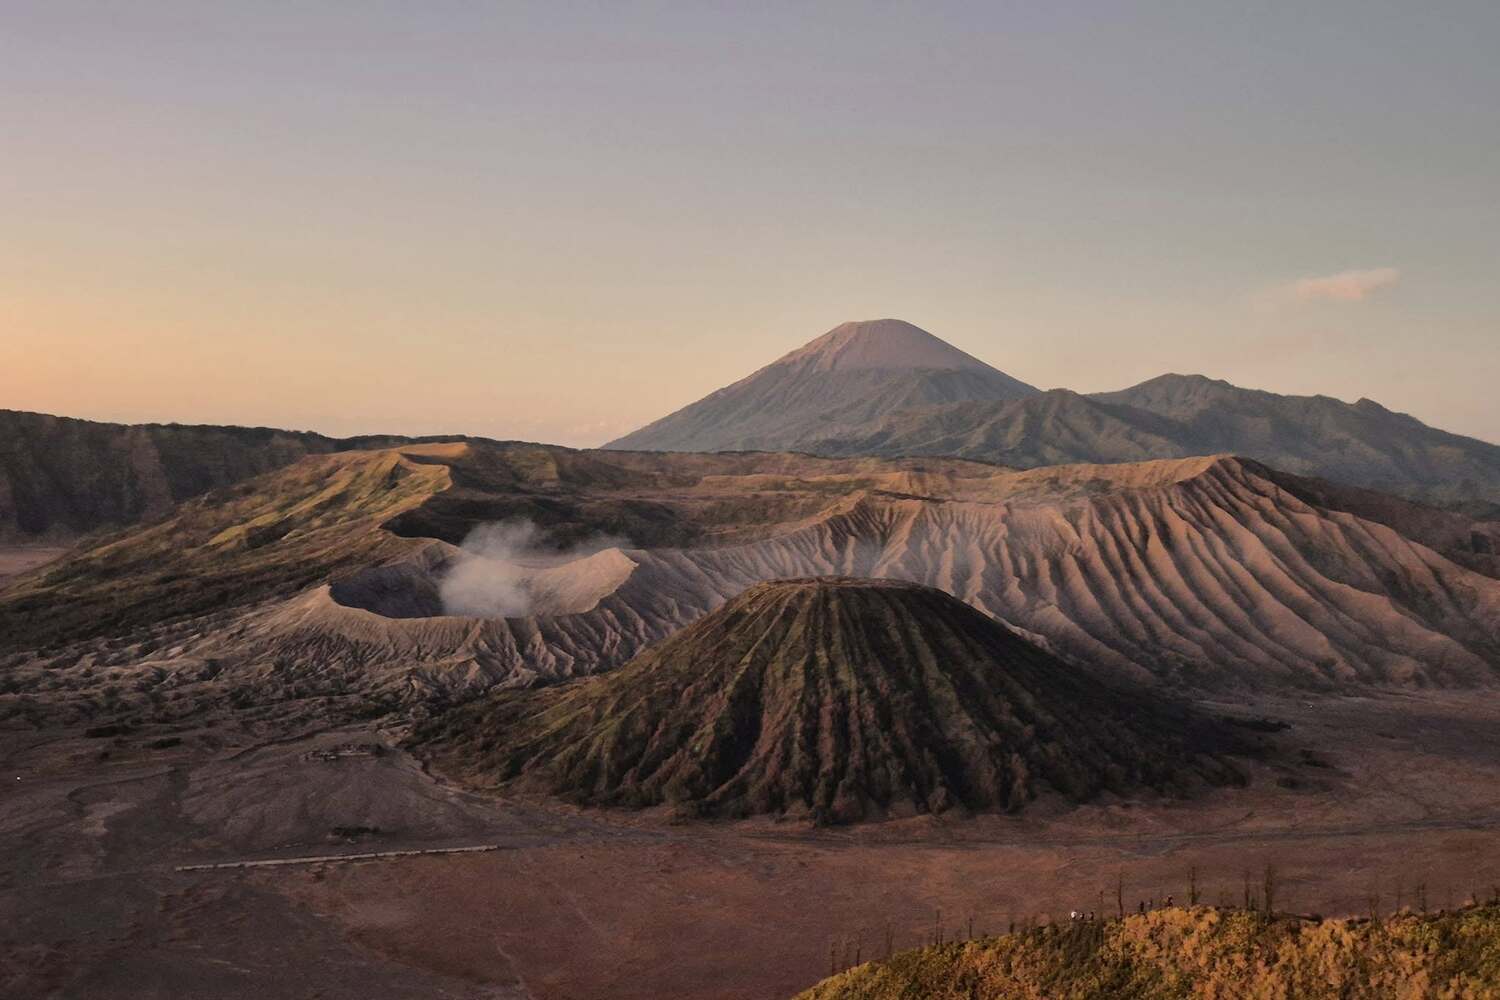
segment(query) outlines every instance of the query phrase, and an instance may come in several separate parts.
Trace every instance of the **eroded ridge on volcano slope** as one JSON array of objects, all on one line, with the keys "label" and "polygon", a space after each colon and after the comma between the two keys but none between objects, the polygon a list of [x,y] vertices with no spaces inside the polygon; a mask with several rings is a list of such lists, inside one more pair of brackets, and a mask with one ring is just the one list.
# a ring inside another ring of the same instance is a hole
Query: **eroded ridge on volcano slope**
[{"label": "eroded ridge on volcano slope", "polygon": [[[1333,687],[1346,684],[1459,685],[1492,684],[1500,657],[1500,589],[1490,538],[1462,517],[1371,494],[1313,484],[1228,456],[1113,466],[1075,466],[946,477],[940,464],[902,468],[871,486],[864,470],[815,515],[786,524],[766,523],[760,536],[731,544],[621,550],[631,571],[599,579],[594,607],[580,614],[528,620],[544,639],[523,649],[516,622],[475,624],[492,637],[483,656],[511,655],[545,676],[559,654],[569,676],[607,668],[761,581],[803,575],[839,574],[915,581],[938,587],[1010,624],[1062,658],[1106,672],[1209,690],[1231,687]],[[765,490],[767,474],[746,456],[725,456],[739,474]],[[634,456],[632,463],[690,460],[706,468],[715,456]],[[737,477],[718,472],[713,489],[730,492]],[[607,635],[607,653],[587,644]]]},{"label": "eroded ridge on volcano slope", "polygon": [[[183,505],[167,520],[110,537],[6,582],[0,593],[0,659],[13,693],[0,696],[0,712],[79,718],[262,700],[272,691],[294,706],[316,694],[360,706],[410,704],[606,672],[761,581],[813,574],[915,580],[941,589],[1004,622],[1058,657],[1104,676],[1151,680],[1195,690],[1489,685],[1500,663],[1500,527],[1375,494],[1294,478],[1228,455],[1114,466],[1081,465],[1019,471],[948,459],[825,459],[795,454],[660,454],[463,443],[322,456]],[[619,541],[606,550],[525,569],[529,613],[514,617],[443,615],[442,571],[475,526],[514,518],[531,519],[563,551],[605,535]]]},{"label": "eroded ridge on volcano slope", "polygon": [[760,584],[609,674],[563,686],[503,693],[455,711],[420,730],[414,742],[445,771],[484,786],[549,792],[580,803],[617,806],[669,805],[688,815],[735,817],[770,812],[833,822],[946,810],[1015,810],[1047,791],[1077,802],[1105,792],[1185,794],[1206,784],[1239,783],[1242,775],[1218,754],[1232,746],[1224,733],[1158,696],[1108,687],[1038,649],[989,617],[936,589],[904,582],[815,577]]}]

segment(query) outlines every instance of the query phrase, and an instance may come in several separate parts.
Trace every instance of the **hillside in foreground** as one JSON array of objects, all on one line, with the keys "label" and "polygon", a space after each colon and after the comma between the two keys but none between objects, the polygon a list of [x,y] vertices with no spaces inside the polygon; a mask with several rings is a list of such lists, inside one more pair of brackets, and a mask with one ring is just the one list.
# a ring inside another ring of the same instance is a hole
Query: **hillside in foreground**
[{"label": "hillside in foreground", "polygon": [[899,953],[884,961],[870,962],[831,977],[799,996],[798,1000],[1079,1000],[1161,1000],[1185,998],[1295,998],[1299,1000],[1416,1000],[1420,998],[1492,998],[1500,995],[1500,907],[1489,905],[1436,915],[1405,914],[1381,920],[1308,920],[1292,917],[1269,919],[1253,911],[1206,908],[1160,910],[1113,920],[1050,925],[993,938],[953,943]]}]

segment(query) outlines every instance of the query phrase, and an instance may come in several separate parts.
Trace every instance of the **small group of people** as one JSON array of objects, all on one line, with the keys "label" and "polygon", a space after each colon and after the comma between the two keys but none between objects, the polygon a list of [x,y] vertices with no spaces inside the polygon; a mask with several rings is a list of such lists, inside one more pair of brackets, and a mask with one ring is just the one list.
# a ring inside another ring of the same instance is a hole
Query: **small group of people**
[{"label": "small group of people", "polygon": [[1096,918],[1095,911],[1084,911],[1074,910],[1070,912],[1070,922],[1093,922]]}]

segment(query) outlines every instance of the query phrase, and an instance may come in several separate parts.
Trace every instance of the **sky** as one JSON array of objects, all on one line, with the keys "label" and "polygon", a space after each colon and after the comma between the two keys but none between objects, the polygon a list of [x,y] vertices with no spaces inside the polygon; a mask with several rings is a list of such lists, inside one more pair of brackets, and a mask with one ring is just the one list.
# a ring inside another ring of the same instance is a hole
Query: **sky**
[{"label": "sky", "polygon": [[0,407],[109,420],[271,425],[332,433],[464,433],[582,445],[598,444],[708,394],[848,319],[904,318],[1034,386],[1116,390],[1167,371],[1196,372],[1271,391],[1374,399],[1435,425],[1500,443],[1500,4],[1493,3],[873,3],[175,3],[0,0]]}]

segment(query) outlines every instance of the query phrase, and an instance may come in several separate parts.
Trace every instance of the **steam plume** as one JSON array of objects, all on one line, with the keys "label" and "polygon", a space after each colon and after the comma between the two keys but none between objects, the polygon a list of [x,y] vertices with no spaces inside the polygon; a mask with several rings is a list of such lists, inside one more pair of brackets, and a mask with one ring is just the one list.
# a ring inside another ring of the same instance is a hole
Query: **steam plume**
[{"label": "steam plume", "polygon": [[534,613],[535,599],[531,586],[532,579],[538,570],[563,564],[623,543],[623,539],[597,534],[583,542],[560,550],[546,545],[543,531],[529,520],[521,519],[481,525],[472,530],[462,544],[460,553],[440,582],[439,593],[445,614],[473,617],[523,617]]}]

